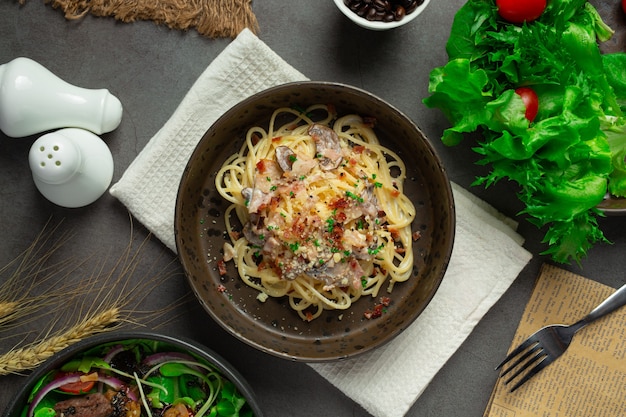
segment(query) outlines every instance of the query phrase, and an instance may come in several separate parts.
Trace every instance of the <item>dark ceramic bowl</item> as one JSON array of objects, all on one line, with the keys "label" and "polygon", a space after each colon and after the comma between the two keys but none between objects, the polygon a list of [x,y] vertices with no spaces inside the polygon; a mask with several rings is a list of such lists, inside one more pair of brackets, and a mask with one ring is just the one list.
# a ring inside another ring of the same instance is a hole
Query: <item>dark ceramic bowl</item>
[{"label": "dark ceramic bowl", "polygon": [[[200,141],[190,159],[182,177],[176,205],[175,230],[177,250],[188,280],[199,301],[215,321],[237,338],[265,352],[291,360],[315,362],[347,358],[370,350],[391,340],[410,325],[426,307],[441,283],[451,255],[455,228],[455,212],[450,184],[443,166],[433,147],[411,120],[389,104],[367,92],[347,85],[319,82],[301,82],[282,85],[259,93],[237,104],[214,123]],[[218,194],[214,185],[216,173],[227,157],[239,150],[249,126],[267,126],[272,111],[283,106],[304,108],[317,103],[334,104],[338,115],[354,114],[376,117],[375,130],[381,143],[397,152],[408,169],[404,190],[416,207],[417,212],[412,231],[419,231],[422,237],[413,244],[414,266],[412,277],[407,282],[395,284],[392,296],[393,302],[382,317],[370,320],[364,319],[364,312],[372,308],[378,300],[364,296],[346,311],[325,311],[322,316],[310,322],[303,321],[289,306],[287,300],[271,298],[263,303],[256,300],[258,292],[244,284],[231,262],[225,279],[221,279],[215,263],[221,258],[225,235],[223,214],[229,203]],[[225,291],[217,291],[220,285],[225,286]]]},{"label": "dark ceramic bowl", "polygon": [[621,198],[612,196],[607,193],[607,194],[601,203],[597,207],[608,216],[626,216],[626,198]]},{"label": "dark ceramic bowl", "polygon": [[216,353],[202,345],[190,340],[153,333],[141,332],[111,332],[93,336],[75,344],[55,354],[36,369],[33,373],[29,375],[24,386],[18,392],[11,402],[7,405],[2,415],[4,417],[21,417],[24,410],[27,405],[28,398],[36,383],[49,372],[59,368],[68,361],[86,351],[101,345],[133,339],[139,339],[154,342],[161,342],[170,348],[180,352],[192,354],[205,360],[219,370],[224,377],[232,382],[246,399],[256,417],[263,416],[251,387],[237,370]]}]

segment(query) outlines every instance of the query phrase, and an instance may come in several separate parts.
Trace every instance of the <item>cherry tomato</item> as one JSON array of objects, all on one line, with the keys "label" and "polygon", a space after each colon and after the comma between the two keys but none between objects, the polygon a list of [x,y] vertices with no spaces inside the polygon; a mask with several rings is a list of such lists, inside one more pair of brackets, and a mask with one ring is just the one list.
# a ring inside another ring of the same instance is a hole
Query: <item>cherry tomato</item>
[{"label": "cherry tomato", "polygon": [[621,5],[622,3],[622,8],[626,14],[626,0],[622,0]]},{"label": "cherry tomato", "polygon": [[526,87],[520,87],[515,90],[515,93],[519,95],[526,106],[525,117],[531,122],[534,120],[538,112],[538,97],[534,90],[530,88]]},{"label": "cherry tomato", "polygon": [[542,14],[546,7],[546,0],[496,0],[499,15],[506,20],[513,23],[517,23],[530,22],[538,18]]}]

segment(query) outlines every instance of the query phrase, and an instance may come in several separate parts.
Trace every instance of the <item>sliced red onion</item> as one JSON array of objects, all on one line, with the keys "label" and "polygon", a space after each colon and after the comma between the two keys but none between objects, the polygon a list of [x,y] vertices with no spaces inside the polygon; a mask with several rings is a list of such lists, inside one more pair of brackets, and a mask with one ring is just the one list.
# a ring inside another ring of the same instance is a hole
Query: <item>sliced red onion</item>
[{"label": "sliced red onion", "polygon": [[[81,374],[69,374],[55,379],[43,387],[37,392],[28,408],[27,417],[33,417],[35,408],[48,393],[64,385],[71,383],[76,383],[81,381]],[[110,386],[115,390],[119,391],[125,388],[125,384],[120,380],[116,378],[107,376],[98,375],[97,381],[102,382]],[[129,390],[125,390],[128,396],[131,400],[136,401],[137,399],[133,392]]]},{"label": "sliced red onion", "polygon": [[111,360],[119,353],[125,350],[123,345],[117,345],[106,354],[103,359],[105,362],[110,364]]},{"label": "sliced red onion", "polygon": [[41,388],[34,397],[28,409],[27,413],[27,417],[31,417],[34,415],[34,411],[36,407],[47,394],[53,390],[58,388],[66,384],[71,383],[75,383],[80,381],[80,375],[67,375],[57,379],[55,379],[48,384]]},{"label": "sliced red onion", "polygon": [[178,352],[159,352],[145,357],[142,363],[149,366],[153,366],[161,363],[166,362],[181,360],[188,361],[197,361],[195,358],[187,354]]},{"label": "sliced red onion", "polygon": [[154,371],[155,366],[170,362],[184,362],[186,365],[199,372],[204,372],[204,369],[201,367],[193,364],[198,363],[197,359],[188,354],[183,353],[179,352],[161,352],[145,357],[141,364],[149,365]]},{"label": "sliced red onion", "polygon": [[137,398],[134,392],[128,388],[126,384],[120,380],[114,377],[108,376],[98,375],[98,381],[106,384],[118,391],[124,390],[128,398],[133,401],[137,401]]}]

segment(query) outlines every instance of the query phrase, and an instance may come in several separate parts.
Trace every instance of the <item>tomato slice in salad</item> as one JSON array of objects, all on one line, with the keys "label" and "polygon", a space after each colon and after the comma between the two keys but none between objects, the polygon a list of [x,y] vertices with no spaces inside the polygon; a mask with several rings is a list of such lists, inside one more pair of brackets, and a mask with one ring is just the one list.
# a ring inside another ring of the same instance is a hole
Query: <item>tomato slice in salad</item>
[{"label": "tomato slice in salad", "polygon": [[[60,390],[67,393],[75,394],[79,394],[86,393],[93,389],[95,385],[96,380],[88,380],[89,376],[85,374],[79,374],[85,376],[84,380],[79,381],[75,382],[69,382],[59,387],[59,391]],[[76,375],[74,374],[61,373],[56,377],[59,378],[69,375]]]},{"label": "tomato slice in salad", "polygon": [[64,392],[78,394],[82,393],[86,393],[93,389],[95,382],[91,381],[87,381],[85,382],[69,383],[60,387],[60,390]]}]

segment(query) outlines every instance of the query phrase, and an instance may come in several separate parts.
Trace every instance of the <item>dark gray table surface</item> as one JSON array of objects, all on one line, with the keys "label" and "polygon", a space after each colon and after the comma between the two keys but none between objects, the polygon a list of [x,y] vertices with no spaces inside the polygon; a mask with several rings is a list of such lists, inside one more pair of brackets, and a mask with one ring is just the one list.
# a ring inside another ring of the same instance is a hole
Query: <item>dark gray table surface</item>
[{"label": "dark gray table surface", "polygon": [[[108,88],[124,104],[124,117],[119,128],[103,137],[114,155],[115,169],[113,181],[117,181],[152,136],[166,122],[196,78],[231,40],[210,40],[193,31],[179,32],[148,22],[125,24],[106,18],[87,17],[76,21],[66,21],[60,12],[36,0],[27,1],[23,6],[12,0],[0,1],[0,64],[21,56],[31,57],[70,83],[90,88]],[[382,97],[410,116],[431,140],[443,160],[451,180],[469,188],[474,178],[482,173],[469,142],[447,149],[438,140],[448,123],[439,111],[427,109],[420,101],[427,96],[428,74],[433,67],[446,63],[445,44],[453,17],[462,0],[432,1],[427,10],[410,25],[390,32],[369,32],[354,25],[337,10],[332,1],[291,0],[287,2],[268,0],[252,4],[260,25],[259,37],[285,60],[313,80],[336,81],[358,86]],[[26,248],[49,220],[62,221],[61,230],[73,230],[73,235],[59,253],[59,257],[121,254],[131,238],[131,223],[126,209],[108,193],[89,207],[65,210],[48,202],[36,191],[28,164],[28,149],[38,136],[16,139],[0,135],[0,268]],[[541,264],[549,260],[540,255],[542,233],[520,217],[519,231],[526,240],[525,247],[533,253],[533,260],[452,357],[409,411],[408,416],[481,416],[497,377],[493,367],[507,350]],[[267,416],[365,416],[369,415],[305,364],[287,361],[257,351],[226,333],[193,300],[176,311],[176,320],[159,326],[161,332],[190,337],[214,349],[234,365],[251,383]],[[617,288],[625,282],[626,218],[610,217],[599,221],[610,243],[595,246],[581,264],[562,267]],[[515,196],[515,186],[504,182],[488,189],[472,188],[473,192],[512,218],[522,208]],[[148,242],[138,263],[138,273],[169,264],[175,257],[155,238]],[[190,291],[182,274],[161,283],[146,303],[163,305]],[[0,409],[17,392],[24,376],[0,376]],[[133,239],[140,243],[149,233],[135,220]],[[0,334],[1,353],[11,348],[8,335]]]}]

